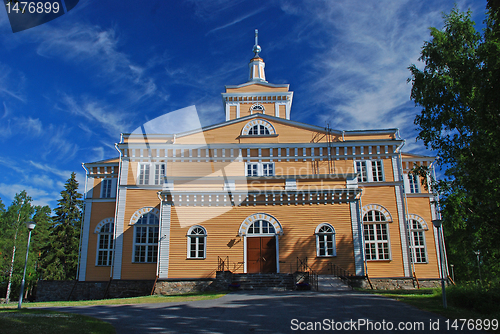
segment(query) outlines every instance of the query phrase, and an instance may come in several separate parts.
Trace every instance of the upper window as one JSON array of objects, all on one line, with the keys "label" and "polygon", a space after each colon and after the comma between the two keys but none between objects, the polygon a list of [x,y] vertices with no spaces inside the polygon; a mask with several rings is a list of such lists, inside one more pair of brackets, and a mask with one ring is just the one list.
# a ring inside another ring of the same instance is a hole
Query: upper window
[{"label": "upper window", "polygon": [[140,217],[134,225],[134,250],[133,261],[140,263],[153,263],[157,261],[158,244],[159,226],[159,217],[152,211],[151,211],[140,216]]},{"label": "upper window", "polygon": [[246,162],[246,176],[274,176],[274,163],[251,162],[250,162]]},{"label": "upper window", "polygon": [[329,224],[321,224],[317,227],[315,232],[316,238],[316,248],[318,257],[331,257],[336,256],[336,250],[335,231],[333,227]]},{"label": "upper window", "polygon": [[253,106],[250,108],[251,112],[251,114],[256,113],[264,113],[265,111],[264,105],[256,103],[258,104],[251,105]]},{"label": "upper window", "polygon": [[113,179],[105,179],[101,181],[101,198],[111,198],[113,193]]},{"label": "upper window", "polygon": [[424,229],[420,223],[420,222],[414,219],[409,220],[410,229],[409,233],[410,245],[411,256],[414,263],[427,263],[426,252],[425,242],[424,235]]},{"label": "upper window", "polygon": [[272,234],[272,235],[276,234],[274,226],[268,221],[264,220],[255,220],[248,228],[247,233],[248,235],[255,234]]},{"label": "upper window", "polygon": [[408,182],[408,186],[410,194],[411,193],[418,193],[420,192],[419,183],[419,179],[418,175],[413,174],[409,173],[408,175],[407,173]]},{"label": "upper window", "polygon": [[377,182],[384,181],[384,177],[383,164],[382,160],[356,160],[355,163],[355,172],[358,173],[358,182]]},{"label": "upper window", "polygon": [[242,130],[242,131],[241,135],[262,136],[276,135],[276,131],[271,123],[265,120],[260,119],[256,119],[247,123]]},{"label": "upper window", "polygon": [[390,260],[390,255],[388,227],[385,215],[381,212],[377,210],[372,210],[365,213],[363,217],[364,228],[365,250],[367,260]]},{"label": "upper window", "polygon": [[166,173],[166,163],[139,163],[138,168],[137,184],[142,185],[159,185],[163,184]]},{"label": "upper window", "polygon": [[205,229],[201,226],[194,226],[189,229],[187,236],[188,240],[187,257],[194,259],[204,259],[206,256],[206,240],[207,234]]},{"label": "upper window", "polygon": [[113,219],[108,219],[104,221],[104,223],[98,230],[97,256],[96,265],[99,266],[109,266],[112,264],[113,242],[113,236],[114,226]]}]

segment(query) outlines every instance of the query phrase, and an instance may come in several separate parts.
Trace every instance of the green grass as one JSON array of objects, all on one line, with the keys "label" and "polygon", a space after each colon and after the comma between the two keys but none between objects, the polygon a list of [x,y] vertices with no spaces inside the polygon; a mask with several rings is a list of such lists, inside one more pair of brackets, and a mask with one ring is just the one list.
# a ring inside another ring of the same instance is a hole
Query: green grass
[{"label": "green grass", "polygon": [[17,310],[17,303],[4,304],[0,304],[0,330],[2,333],[19,334],[31,333],[40,334],[48,333],[53,334],[64,334],[68,333],[75,334],[93,333],[100,334],[111,334],[115,333],[114,327],[108,323],[91,317],[80,315],[53,311],[33,309],[31,308],[46,307],[81,306],[98,305],[121,305],[151,303],[158,303],[179,302],[214,299],[219,298],[227,293],[215,292],[206,292],[202,293],[170,296],[149,296],[128,298],[82,301],[70,301],[40,302],[34,303],[24,302],[21,310]]},{"label": "green grass", "polygon": [[[105,305],[121,305],[134,304],[179,302],[215,299],[219,298],[227,294],[223,292],[203,292],[205,293],[200,293],[166,296],[161,296],[157,295],[149,296],[127,298],[81,301],[65,301],[43,302],[36,302],[32,303],[28,302],[23,302],[23,308],[46,307],[80,306]],[[11,309],[17,307],[17,303],[12,303],[10,304],[0,304],[0,313],[3,308]]]},{"label": "green grass", "polygon": [[[384,296],[403,302],[423,310],[438,314],[450,319],[496,319],[500,321],[499,303],[492,294],[478,293],[478,291],[473,289],[465,289],[461,286],[447,287],[447,308],[443,309],[441,289],[398,290],[384,290],[356,289],[359,291],[367,292]],[[495,332],[500,334],[500,329]]]},{"label": "green grass", "polygon": [[19,310],[15,309],[4,309],[0,311],[0,326],[2,333],[17,334],[33,333],[40,334],[48,333],[53,334],[85,334],[89,333],[104,334],[112,334],[116,332],[113,326],[106,322],[90,317],[81,315],[41,310],[37,310],[23,309]]}]

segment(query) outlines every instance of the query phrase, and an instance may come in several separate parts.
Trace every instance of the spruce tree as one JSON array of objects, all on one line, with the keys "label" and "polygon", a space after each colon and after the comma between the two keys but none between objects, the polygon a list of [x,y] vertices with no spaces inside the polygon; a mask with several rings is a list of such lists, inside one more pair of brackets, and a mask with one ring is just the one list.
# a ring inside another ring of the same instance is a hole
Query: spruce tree
[{"label": "spruce tree", "polygon": [[42,250],[41,258],[42,274],[42,279],[61,280],[71,280],[76,279],[79,253],[80,230],[81,226],[83,202],[81,194],[77,192],[78,186],[76,179],[76,175],[73,171],[70,178],[66,181],[65,188],[61,193],[61,199],[58,200],[58,207],[54,210],[55,214],[52,218],[52,222],[49,228],[48,243]]}]

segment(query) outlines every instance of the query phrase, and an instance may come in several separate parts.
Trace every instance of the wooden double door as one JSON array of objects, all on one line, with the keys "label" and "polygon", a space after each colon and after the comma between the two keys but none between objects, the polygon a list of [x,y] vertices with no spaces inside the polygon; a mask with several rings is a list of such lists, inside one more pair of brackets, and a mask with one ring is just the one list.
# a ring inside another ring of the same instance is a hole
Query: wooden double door
[{"label": "wooden double door", "polygon": [[276,240],[274,235],[270,237],[247,237],[247,273],[277,273],[276,252]]}]

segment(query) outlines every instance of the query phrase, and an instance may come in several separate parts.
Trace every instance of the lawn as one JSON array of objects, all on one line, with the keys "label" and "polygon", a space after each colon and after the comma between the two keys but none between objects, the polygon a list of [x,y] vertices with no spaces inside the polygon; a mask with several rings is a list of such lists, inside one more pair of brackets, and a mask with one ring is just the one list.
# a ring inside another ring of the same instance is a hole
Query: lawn
[{"label": "lawn", "polygon": [[[367,292],[385,296],[408,304],[416,307],[420,309],[438,314],[450,319],[487,319],[500,321],[500,313],[496,307],[492,308],[488,311],[478,312],[477,310],[462,306],[461,303],[455,301],[454,291],[451,288],[448,294],[447,302],[448,306],[445,310],[443,307],[441,289],[435,289],[403,290],[382,290],[356,289],[359,291]],[[500,333],[500,325],[498,325],[496,330],[491,332]],[[469,296],[469,300],[474,298]],[[461,298],[468,298],[464,296]],[[484,304],[487,304],[486,300]]]},{"label": "lawn", "polygon": [[115,333],[114,327],[109,323],[90,317],[74,314],[35,309],[33,308],[46,307],[80,306],[103,305],[117,305],[178,302],[214,299],[222,297],[226,293],[216,292],[209,292],[205,293],[171,296],[149,296],[129,298],[97,300],[83,301],[46,302],[32,303],[25,302],[21,310],[17,310],[17,303],[4,304],[0,304],[0,328],[2,333],[17,334],[31,333],[42,334],[46,333],[55,334],[61,333],[82,334],[86,333],[107,334]]}]

